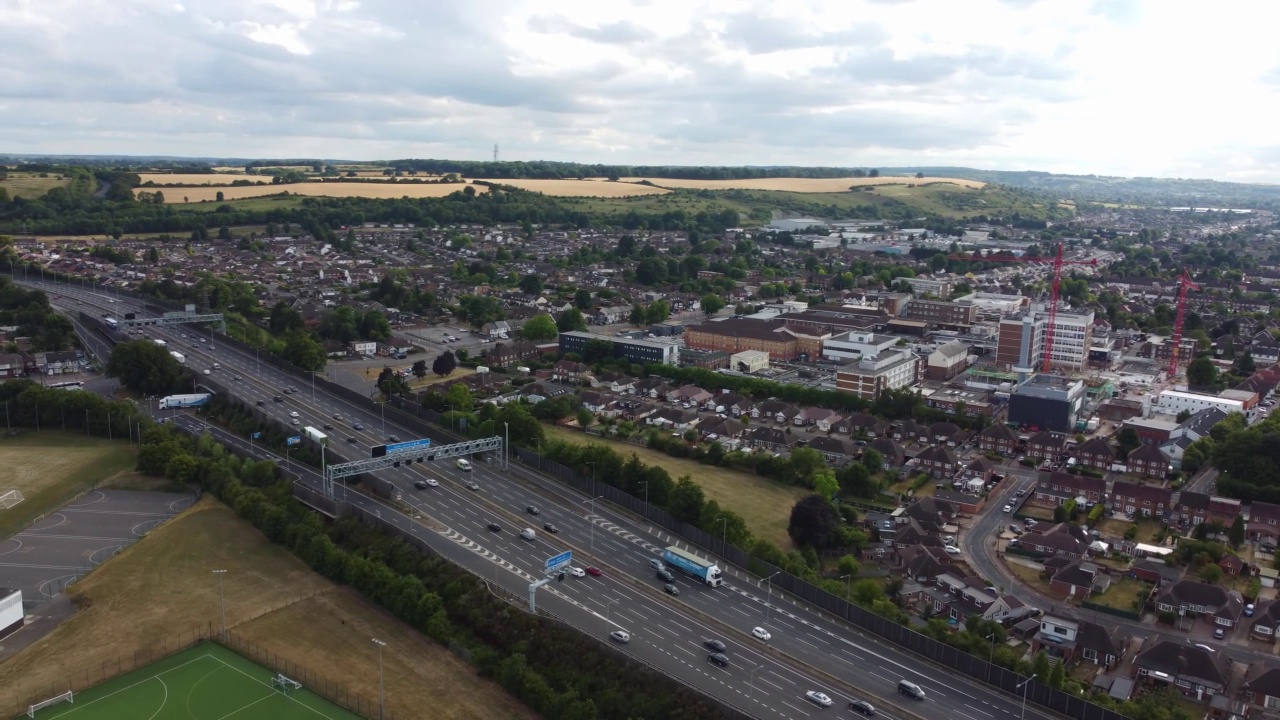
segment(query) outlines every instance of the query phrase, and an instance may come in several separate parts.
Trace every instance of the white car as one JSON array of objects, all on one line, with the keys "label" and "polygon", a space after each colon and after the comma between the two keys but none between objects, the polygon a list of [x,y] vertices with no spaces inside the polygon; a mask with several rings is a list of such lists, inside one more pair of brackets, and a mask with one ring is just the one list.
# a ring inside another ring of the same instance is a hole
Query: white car
[{"label": "white car", "polygon": [[291,411],[290,413],[290,417],[293,418],[297,418],[299,417],[299,413],[295,411]]},{"label": "white car", "polygon": [[1003,508],[1003,512],[1008,513],[1012,512],[1012,508],[1013,509],[1011,504],[1006,504]]},{"label": "white car", "polygon": [[764,627],[755,627],[751,632],[752,635],[760,640],[767,641],[771,639],[771,635]]},{"label": "white car", "polygon": [[628,643],[630,639],[629,633],[621,630],[617,630],[610,633],[610,638],[615,641],[621,643]]},{"label": "white car", "polygon": [[425,484],[430,487],[438,487],[439,484],[438,481],[433,478],[428,477],[424,479]]},{"label": "white car", "polygon": [[830,707],[834,702],[825,693],[818,691],[807,691],[804,697],[811,702],[822,707]]},{"label": "white car", "polygon": [[957,547],[953,545],[946,545],[944,548],[945,552],[952,555],[959,555],[962,551]]},{"label": "white car", "polygon": [[574,577],[585,577],[586,573],[582,568],[576,567],[566,567],[566,572],[570,575]]}]

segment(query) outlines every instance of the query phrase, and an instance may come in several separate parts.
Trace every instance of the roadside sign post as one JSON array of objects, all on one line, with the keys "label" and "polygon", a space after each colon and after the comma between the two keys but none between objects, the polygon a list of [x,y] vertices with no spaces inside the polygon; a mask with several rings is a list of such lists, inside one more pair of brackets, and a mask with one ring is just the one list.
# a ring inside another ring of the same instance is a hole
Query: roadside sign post
[{"label": "roadside sign post", "polygon": [[561,568],[570,564],[572,560],[572,550],[567,550],[559,554],[548,558],[545,560],[545,568],[547,573],[551,573]]}]

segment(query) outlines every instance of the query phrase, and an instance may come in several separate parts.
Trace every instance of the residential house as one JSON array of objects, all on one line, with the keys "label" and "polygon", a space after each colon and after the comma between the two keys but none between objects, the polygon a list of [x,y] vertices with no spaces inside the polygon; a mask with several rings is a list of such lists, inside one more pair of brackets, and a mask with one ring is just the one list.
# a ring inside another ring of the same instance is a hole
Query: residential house
[{"label": "residential house", "polygon": [[21,376],[25,371],[25,360],[21,354],[0,354],[0,378],[7,379]]},{"label": "residential house", "polygon": [[1009,593],[999,595],[983,614],[984,619],[1008,626],[1034,614],[1037,610]]},{"label": "residential house", "polygon": [[698,424],[699,420],[698,413],[673,407],[662,407],[647,418],[646,422],[651,425],[657,425],[678,432],[683,432]]},{"label": "residential house", "polygon": [[884,434],[889,425],[887,421],[867,413],[856,412],[844,419],[843,423],[847,428],[848,433],[856,437],[878,437]]},{"label": "residential house", "polygon": [[1029,438],[1026,445],[1026,456],[1038,460],[1056,460],[1062,453],[1065,447],[1066,438],[1065,434],[1044,430],[1036,433]]},{"label": "residential house", "polygon": [[733,418],[727,418],[714,417],[706,419],[699,423],[698,428],[703,435],[704,439],[725,440],[740,438],[747,431],[747,426],[740,421]]},{"label": "residential house", "polygon": [[953,476],[958,468],[958,462],[956,456],[949,448],[939,445],[931,445],[920,452],[917,456],[921,470],[932,477],[937,478],[949,478]]},{"label": "residential house", "polygon": [[480,330],[480,335],[485,338],[490,340],[499,339],[507,339],[513,336],[514,331],[510,324],[505,320],[501,320],[485,323]]},{"label": "residential house", "polygon": [[1147,517],[1164,518],[1172,507],[1172,491],[1168,488],[1116,480],[1112,485],[1111,506],[1113,510]]},{"label": "residential house", "polygon": [[891,439],[884,437],[879,437],[870,441],[868,446],[881,454],[884,458],[885,470],[900,466],[905,462],[905,451],[898,443]]},{"label": "residential house", "polygon": [[1087,599],[1090,595],[1104,593],[1112,580],[1103,567],[1083,559],[1063,556],[1052,558],[1044,563],[1049,575],[1050,588],[1056,593],[1081,600]]},{"label": "residential house", "polygon": [[842,418],[836,411],[821,407],[808,407],[797,415],[793,421],[796,426],[813,426],[822,432],[831,432],[835,426]]},{"label": "residential house", "polygon": [[1177,581],[1181,578],[1182,572],[1180,568],[1168,565],[1161,559],[1143,557],[1132,560],[1128,569],[1129,575],[1158,586]]},{"label": "residential house", "polygon": [[622,410],[615,397],[591,390],[582,390],[578,395],[583,407],[594,414],[612,418],[622,414]]},{"label": "residential house", "polygon": [[1274,667],[1258,662],[1249,668],[1244,682],[1241,687],[1240,697],[1247,702],[1273,714],[1280,711],[1280,667]]},{"label": "residential house", "polygon": [[670,402],[677,402],[688,407],[700,406],[706,403],[710,399],[714,397],[713,393],[693,385],[685,385],[667,396]]},{"label": "residential house", "polygon": [[486,366],[495,367],[506,367],[513,366],[519,363],[537,359],[542,353],[533,342],[521,340],[509,343],[496,343],[484,351],[481,356]]},{"label": "residential house", "polygon": [[574,384],[581,382],[585,375],[590,373],[591,367],[583,363],[575,362],[568,360],[561,360],[555,366],[553,370],[553,379],[559,382]]},{"label": "residential house", "polygon": [[1231,660],[1227,654],[1179,640],[1162,640],[1157,634],[1147,638],[1144,649],[1138,653],[1133,662],[1134,674],[1138,680],[1152,686],[1174,686],[1185,695],[1196,697],[1220,694],[1226,690],[1231,674]]},{"label": "residential house", "polygon": [[1257,542],[1267,539],[1274,543],[1280,538],[1280,505],[1258,501],[1250,503],[1247,527],[1247,533],[1249,538]]},{"label": "residential house", "polygon": [[955,447],[961,444],[967,434],[957,424],[942,421],[931,424],[924,433],[925,442],[944,444],[949,447]]},{"label": "residential house", "polygon": [[955,505],[949,502],[930,497],[925,497],[917,499],[905,508],[903,515],[909,518],[913,518],[923,523],[930,523],[937,526],[939,530],[956,517],[958,511]]},{"label": "residential house", "polygon": [[1241,505],[1239,499],[1224,498],[1185,490],[1180,492],[1175,507],[1176,518],[1180,523],[1194,525],[1204,522],[1218,522],[1230,527],[1236,517],[1242,514]]},{"label": "residential house", "polygon": [[757,426],[749,431],[746,437],[748,443],[753,447],[758,449],[776,453],[787,453],[796,440],[792,435],[787,434],[784,430],[775,427]]},{"label": "residential house", "polygon": [[1078,558],[1085,557],[1089,543],[1087,534],[1080,526],[1064,522],[1050,525],[1040,524],[1036,530],[1025,533],[1018,540],[1018,545],[1022,550],[1050,555]]},{"label": "residential house", "polygon": [[1002,423],[998,423],[989,426],[981,431],[978,436],[979,447],[985,452],[996,452],[1006,456],[1011,456],[1015,454],[1019,444],[1017,436],[1008,426]]},{"label": "residential house", "polygon": [[1033,504],[1045,507],[1056,507],[1064,504],[1069,500],[1078,500],[1083,497],[1087,505],[1105,501],[1107,494],[1107,485],[1105,479],[1057,471],[1040,473],[1038,482],[1033,492],[1031,500]]},{"label": "residential house", "polygon": [[1256,608],[1254,616],[1249,621],[1250,628],[1249,633],[1249,638],[1273,644],[1280,632],[1280,599],[1261,602]]},{"label": "residential house", "polygon": [[1141,444],[1127,455],[1127,467],[1129,472],[1146,477],[1165,479],[1171,471],[1169,460],[1163,452],[1153,445]]},{"label": "residential house", "polygon": [[1112,464],[1116,458],[1116,451],[1104,438],[1095,437],[1085,441],[1069,451],[1068,456],[1075,459],[1080,466],[1092,468],[1104,472],[1110,470]]},{"label": "residential house", "polygon": [[1033,638],[1031,653],[1036,653],[1043,649],[1051,656],[1061,658],[1063,662],[1069,664],[1077,660],[1100,666],[1107,670],[1113,669],[1121,660],[1128,643],[1127,636],[1122,635],[1117,627],[1108,628],[1096,623],[1085,620],[1074,620],[1047,614],[1040,617],[1040,630]]},{"label": "residential house", "polygon": [[1191,616],[1205,616],[1212,619],[1213,624],[1229,630],[1238,624],[1243,610],[1243,599],[1239,592],[1228,590],[1222,586],[1191,579],[1183,579],[1168,585],[1158,591],[1155,601],[1156,609],[1160,612],[1170,612]]},{"label": "residential house", "polygon": [[910,442],[923,438],[926,429],[911,419],[897,422],[889,431],[889,436],[896,440]]},{"label": "residential house", "polygon": [[985,483],[993,480],[996,474],[997,464],[985,456],[976,456],[964,469],[970,477],[980,479]]},{"label": "residential house", "polygon": [[926,585],[933,585],[938,576],[945,574],[951,567],[951,558],[941,547],[930,547],[922,545],[912,545],[899,549],[898,556],[904,577]]},{"label": "residential house", "polygon": [[808,447],[822,454],[829,464],[843,464],[853,457],[857,455],[857,447],[850,441],[836,437],[818,436],[809,441]]},{"label": "residential house", "polygon": [[751,411],[751,419],[758,419],[771,420],[778,423],[787,424],[791,423],[800,410],[790,403],[775,399],[770,399],[753,407]]}]

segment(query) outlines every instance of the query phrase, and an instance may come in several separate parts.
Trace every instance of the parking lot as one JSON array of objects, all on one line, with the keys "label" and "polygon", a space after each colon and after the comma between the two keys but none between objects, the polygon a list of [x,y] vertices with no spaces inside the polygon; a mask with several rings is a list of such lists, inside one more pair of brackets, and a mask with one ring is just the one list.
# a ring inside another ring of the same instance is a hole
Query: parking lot
[{"label": "parking lot", "polygon": [[83,575],[191,504],[194,496],[170,493],[96,490],[87,493],[13,536],[0,541],[0,587],[20,589],[26,605],[47,601],[59,593],[71,582]]}]

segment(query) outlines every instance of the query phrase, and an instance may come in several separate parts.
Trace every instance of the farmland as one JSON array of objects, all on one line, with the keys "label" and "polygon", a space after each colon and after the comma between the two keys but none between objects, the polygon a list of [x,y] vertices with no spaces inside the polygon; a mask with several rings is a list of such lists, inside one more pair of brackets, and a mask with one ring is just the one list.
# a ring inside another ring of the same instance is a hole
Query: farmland
[{"label": "farmland", "polygon": [[150,182],[160,185],[227,185],[236,180],[262,181],[270,182],[270,178],[259,175],[247,175],[241,171],[209,174],[193,173],[142,173],[138,176],[143,184]]},{"label": "farmland", "polygon": [[[247,186],[212,186],[169,188],[157,188],[164,192],[167,204],[196,203],[206,201],[215,201],[221,191],[224,200],[234,200],[286,193],[299,196],[322,197],[357,197],[383,199],[442,197],[463,189],[463,184],[417,183],[410,182],[394,183],[362,182],[358,183],[324,182],[305,182],[286,184],[270,184]],[[473,186],[477,192],[487,192],[487,188],[483,186]],[[154,188],[141,188],[146,191]]]},{"label": "farmland", "polygon": [[39,197],[55,187],[69,187],[70,179],[58,174],[14,172],[10,171],[5,179],[0,182],[0,187],[6,190],[10,197],[20,197],[31,199]]},{"label": "farmland", "polygon": [[660,187],[673,188],[719,190],[743,189],[809,193],[830,193],[846,191],[854,186],[903,185],[921,186],[936,183],[943,183],[980,190],[986,183],[963,179],[928,177],[924,178],[906,177],[786,178],[768,178],[721,180],[691,180],[664,178],[628,178],[621,179],[626,182],[637,182],[646,180]]},{"label": "farmland", "polygon": [[618,440],[610,440],[564,428],[549,425],[544,427],[548,439],[584,444],[591,443],[605,443],[624,457],[634,454],[645,464],[664,468],[675,479],[688,474],[702,489],[707,500],[714,500],[722,507],[741,515],[753,536],[767,540],[785,550],[793,547],[787,529],[792,506],[809,493],[800,488],[787,486],[756,475],[736,470],[705,465],[692,460],[672,457],[647,447],[634,445]]},{"label": "farmland", "polygon": [[48,688],[139,649],[165,643],[185,632],[219,622],[219,592],[210,570],[223,568],[227,626],[240,636],[282,659],[288,659],[364,698],[377,697],[377,652],[368,637],[388,638],[385,653],[388,710],[396,717],[419,717],[423,708],[431,707],[433,718],[533,717],[526,709],[459,658],[349,590],[334,585],[268,539],[224,505],[208,498],[135,544],[72,587],[71,596],[79,611],[55,630],[0,665],[0,707],[7,708],[34,688]]}]

